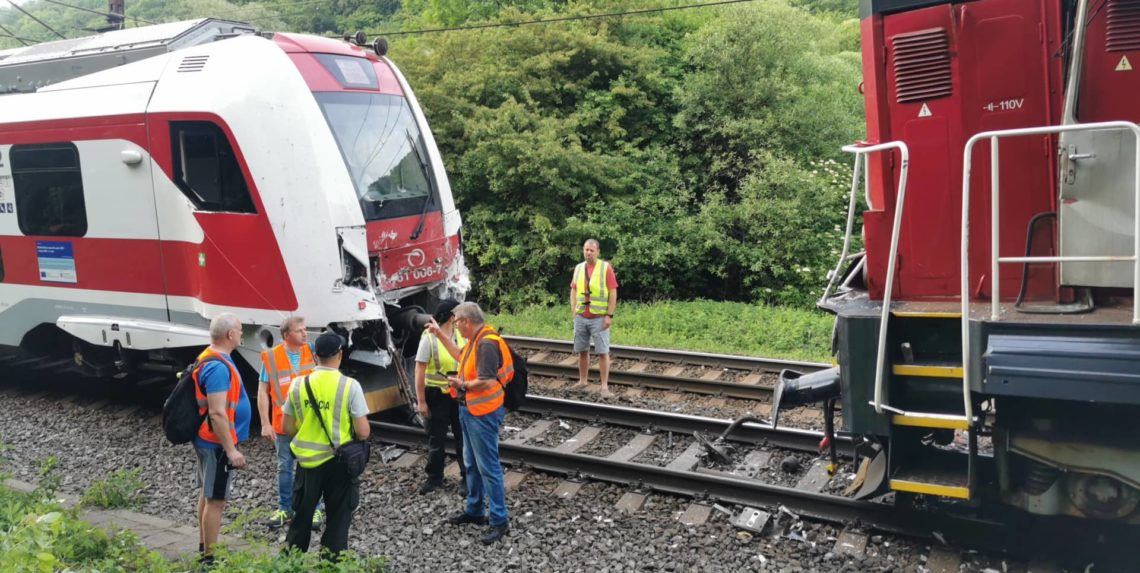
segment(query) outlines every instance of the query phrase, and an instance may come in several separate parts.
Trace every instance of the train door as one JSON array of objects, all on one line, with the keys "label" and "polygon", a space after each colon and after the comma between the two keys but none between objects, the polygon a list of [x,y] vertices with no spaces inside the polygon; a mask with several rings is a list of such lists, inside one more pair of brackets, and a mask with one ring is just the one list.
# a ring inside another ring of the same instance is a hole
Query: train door
[{"label": "train door", "polygon": [[[1038,0],[989,0],[954,7],[960,28],[959,38],[961,69],[970,71],[963,81],[963,124],[966,132],[956,151],[960,161],[966,138],[978,132],[1050,125],[1060,90],[1050,90],[1050,69],[1056,65],[1049,46],[1044,4]],[[1021,256],[1025,254],[1027,229],[1030,221],[1037,214],[1055,211],[1056,181],[1052,158],[1053,148],[1050,136],[1026,136],[1000,139],[999,249],[1002,256]],[[987,296],[991,293],[990,244],[990,153],[988,143],[975,145],[971,186],[971,279],[977,294]],[[1055,293],[1054,270],[1048,265],[1029,265],[1029,285],[1032,298],[1054,299]],[[1016,297],[1021,284],[1021,267],[1003,264],[1001,291],[1003,299]],[[1052,226],[1040,225],[1034,243],[1034,255],[1053,254]]]},{"label": "train door", "polygon": [[155,199],[159,209],[159,227],[163,249],[163,271],[171,301],[171,320],[176,323],[201,324],[220,307],[293,311],[297,304],[278,246],[235,138],[223,121],[213,114],[199,113],[148,113],[149,141],[155,163],[154,178]]}]

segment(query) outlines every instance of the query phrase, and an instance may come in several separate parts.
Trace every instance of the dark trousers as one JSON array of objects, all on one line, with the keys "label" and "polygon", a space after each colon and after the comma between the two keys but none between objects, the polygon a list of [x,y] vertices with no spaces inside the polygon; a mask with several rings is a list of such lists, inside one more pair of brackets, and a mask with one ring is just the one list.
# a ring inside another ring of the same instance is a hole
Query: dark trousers
[{"label": "dark trousers", "polygon": [[334,459],[314,468],[297,467],[292,502],[294,515],[286,536],[286,546],[298,547],[303,553],[309,549],[313,515],[319,501],[323,497],[327,514],[324,533],[321,538],[321,545],[334,553],[347,549],[349,528],[353,512],[359,504],[359,478],[350,476],[344,465]]},{"label": "dark trousers", "polygon": [[438,483],[443,480],[447,431],[450,429],[455,439],[457,451],[457,456],[462,479],[464,484],[466,477],[466,469],[463,458],[463,436],[459,420],[458,403],[447,394],[429,386],[425,391],[425,396],[430,415],[426,422],[428,437],[428,458],[426,468],[427,479]]}]

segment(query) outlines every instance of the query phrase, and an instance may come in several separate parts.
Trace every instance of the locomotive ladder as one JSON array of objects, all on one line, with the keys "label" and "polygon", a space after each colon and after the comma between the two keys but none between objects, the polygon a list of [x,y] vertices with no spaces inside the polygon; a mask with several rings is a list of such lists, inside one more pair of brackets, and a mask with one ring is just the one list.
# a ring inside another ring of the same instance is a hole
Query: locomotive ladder
[{"label": "locomotive ladder", "polygon": [[[904,142],[894,141],[873,145],[858,144],[843,147],[843,151],[855,154],[855,158],[844,245],[836,269],[831,272],[821,302],[829,297],[843,266],[860,254],[849,255],[858,186],[862,174],[866,202],[872,209],[867,176],[870,154],[896,150],[900,157],[899,180],[879,326],[874,379],[874,399],[868,403],[880,414],[889,414],[892,431],[889,484],[892,490],[968,499],[973,481],[976,441],[969,416],[954,413],[914,411],[890,405],[884,396],[885,381],[888,377],[886,353],[890,339],[891,323],[901,319],[904,331],[908,326],[922,332],[946,326],[946,321],[958,319],[958,313],[898,311],[891,311],[900,230],[904,212],[909,164],[909,149]],[[890,377],[899,383],[940,385],[954,387],[963,376],[961,365],[943,361],[891,364]],[[968,432],[970,454],[963,477],[956,456],[946,456],[940,451],[923,447],[922,440],[931,431],[953,434],[956,430]],[[851,272],[841,288],[860,270],[858,266]]]}]

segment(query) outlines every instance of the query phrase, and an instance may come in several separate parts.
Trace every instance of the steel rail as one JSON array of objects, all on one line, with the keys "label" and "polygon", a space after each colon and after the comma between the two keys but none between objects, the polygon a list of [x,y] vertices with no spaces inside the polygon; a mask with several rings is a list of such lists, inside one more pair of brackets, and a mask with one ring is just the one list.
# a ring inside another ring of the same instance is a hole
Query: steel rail
[{"label": "steel rail", "polygon": [[[616,345],[610,345],[610,356],[614,358],[677,363],[745,370],[760,370],[768,372],[778,372],[784,369],[798,370],[807,373],[829,368],[828,364],[814,362],[785,360],[721,354]],[[503,336],[513,347],[552,352],[572,353],[573,345],[568,341],[518,336]]]},{"label": "steel rail", "polygon": [[[732,420],[658,411],[533,395],[528,395],[527,401],[519,411],[546,416],[558,416],[590,422],[597,422],[653,431],[666,431],[689,435],[699,431],[711,437],[719,436],[732,424]],[[776,428],[758,423],[746,422],[737,427],[728,440],[753,445],[765,445],[808,452],[818,452],[818,446],[823,436],[822,432],[793,428]],[[853,442],[849,436],[836,436],[835,440],[839,447],[851,446]]]},{"label": "steel rail", "polygon": [[[778,514],[777,508],[784,507],[798,515],[840,524],[856,522],[878,530],[912,537],[930,538],[936,530],[943,538],[953,540],[970,539],[970,546],[1003,552],[1007,547],[1009,532],[1004,524],[998,522],[957,516],[944,512],[909,512],[883,503],[864,501],[770,484],[723,473],[705,473],[675,470],[658,466],[557,451],[550,449],[499,442],[500,459],[508,464],[577,478],[592,479],[684,496],[768,509]],[[373,437],[383,442],[408,447],[422,446],[426,441],[426,431],[417,427],[372,421]]]},{"label": "steel rail", "polygon": [[[609,383],[667,390],[751,400],[767,401],[773,392],[773,388],[769,386],[755,385],[721,381],[712,381],[704,379],[655,373],[622,371],[610,368]],[[578,374],[578,366],[543,362],[534,362],[528,359],[527,368],[530,374],[549,377],[566,378],[576,378]],[[598,368],[591,368],[591,372],[597,377]]]}]

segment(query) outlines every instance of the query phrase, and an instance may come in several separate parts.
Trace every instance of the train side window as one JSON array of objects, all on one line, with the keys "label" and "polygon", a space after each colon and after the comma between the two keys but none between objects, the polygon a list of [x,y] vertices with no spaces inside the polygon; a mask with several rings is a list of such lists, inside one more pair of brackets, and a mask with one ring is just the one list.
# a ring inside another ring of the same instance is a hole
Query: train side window
[{"label": "train side window", "polygon": [[175,183],[199,210],[222,212],[255,213],[255,209],[244,177],[232,147],[224,132],[212,122],[171,122],[171,138]]},{"label": "train side window", "polygon": [[31,236],[61,236],[82,237],[87,233],[88,225],[78,150],[73,143],[14,145],[9,152],[11,165],[18,225],[23,234]]}]

